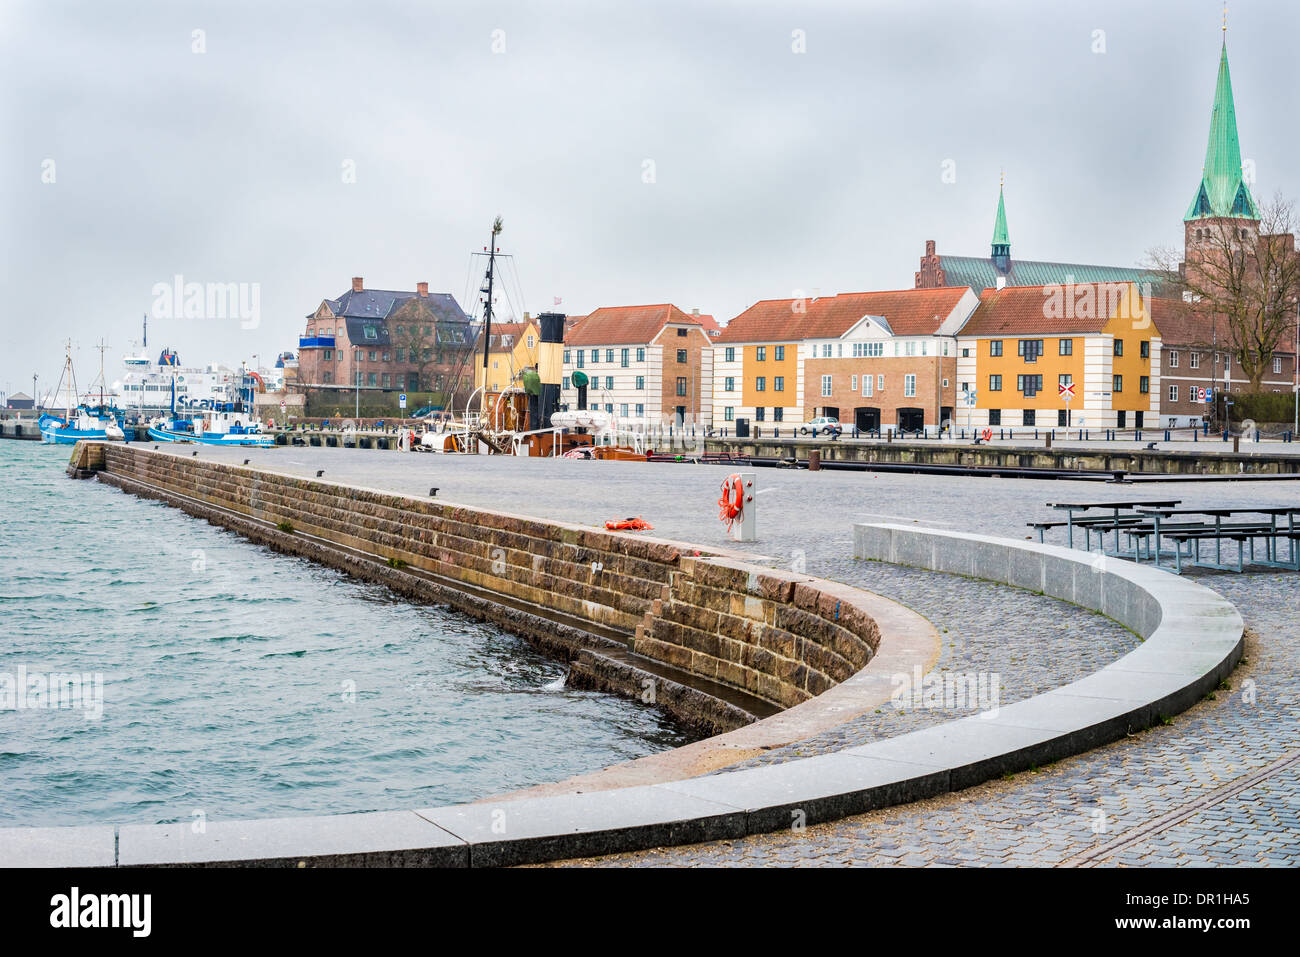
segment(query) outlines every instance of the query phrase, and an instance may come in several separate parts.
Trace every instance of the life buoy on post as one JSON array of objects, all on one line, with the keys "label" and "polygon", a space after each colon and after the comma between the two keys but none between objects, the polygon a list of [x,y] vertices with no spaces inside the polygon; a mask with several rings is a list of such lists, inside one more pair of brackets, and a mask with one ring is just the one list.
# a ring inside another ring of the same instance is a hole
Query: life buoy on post
[{"label": "life buoy on post", "polygon": [[744,489],[742,480],[739,474],[734,473],[723,480],[721,487],[722,496],[718,501],[720,519],[729,530],[734,522],[742,513],[744,500]]},{"label": "life buoy on post", "polygon": [[986,442],[991,441],[992,437],[992,432],[990,428],[985,428],[982,434],[982,439]]},{"label": "life buoy on post", "polygon": [[753,484],[753,475],[744,475],[734,473],[723,480],[721,487],[721,496],[717,503],[719,507],[719,517],[732,538],[741,541],[752,541],[755,537],[755,522]]}]

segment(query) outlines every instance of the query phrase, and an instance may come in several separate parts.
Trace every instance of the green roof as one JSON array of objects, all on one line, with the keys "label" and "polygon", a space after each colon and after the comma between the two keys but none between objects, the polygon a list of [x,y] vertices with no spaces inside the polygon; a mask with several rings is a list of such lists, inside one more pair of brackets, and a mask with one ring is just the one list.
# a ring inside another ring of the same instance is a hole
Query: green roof
[{"label": "green roof", "polygon": [[1258,209],[1243,179],[1241,156],[1225,41],[1222,48],[1202,181],[1185,217],[1185,221],[1216,217],[1259,219]]},{"label": "green roof", "polygon": [[1023,260],[1012,260],[1006,273],[997,269],[991,258],[942,255],[940,262],[944,275],[944,283],[948,286],[970,286],[978,293],[987,288],[996,288],[998,277],[1004,277],[1008,286],[1036,286],[1071,282],[1082,283],[1150,282],[1159,287],[1162,277],[1158,274],[1142,268]]},{"label": "green roof", "polygon": [[993,246],[1009,246],[1010,243],[1006,217],[1003,190],[1000,186],[999,199],[992,242]]}]

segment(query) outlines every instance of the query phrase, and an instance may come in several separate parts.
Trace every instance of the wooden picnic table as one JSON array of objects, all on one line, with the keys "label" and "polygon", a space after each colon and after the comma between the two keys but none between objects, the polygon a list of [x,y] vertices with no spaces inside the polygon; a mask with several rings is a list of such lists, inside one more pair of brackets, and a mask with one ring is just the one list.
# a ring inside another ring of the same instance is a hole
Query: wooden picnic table
[{"label": "wooden picnic table", "polygon": [[1127,500],[1125,501],[1114,501],[1075,503],[1047,503],[1049,508],[1067,511],[1067,545],[1073,548],[1073,530],[1075,513],[1095,509],[1112,509],[1112,517],[1118,521],[1121,511],[1133,511],[1143,506],[1166,508],[1172,508],[1180,505],[1180,500]]}]

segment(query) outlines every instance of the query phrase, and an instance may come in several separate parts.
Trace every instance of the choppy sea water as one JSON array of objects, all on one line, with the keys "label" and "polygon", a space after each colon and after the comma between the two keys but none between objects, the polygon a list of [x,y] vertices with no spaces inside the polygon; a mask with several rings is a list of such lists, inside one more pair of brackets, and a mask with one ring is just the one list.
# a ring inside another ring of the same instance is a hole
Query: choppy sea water
[{"label": "choppy sea water", "polygon": [[278,555],[166,506],[63,475],[69,449],[5,439],[0,453],[0,825],[116,824],[248,818],[426,807],[470,800],[599,768],[686,743],[688,735],[661,714],[626,699],[564,688],[564,666],[537,653],[523,640],[445,608],[411,605],[386,591],[299,559]]}]

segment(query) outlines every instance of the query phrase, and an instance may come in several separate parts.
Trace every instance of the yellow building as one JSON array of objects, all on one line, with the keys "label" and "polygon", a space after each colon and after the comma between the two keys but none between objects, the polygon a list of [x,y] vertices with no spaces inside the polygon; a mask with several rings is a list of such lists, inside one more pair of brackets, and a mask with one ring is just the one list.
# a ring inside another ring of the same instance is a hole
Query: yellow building
[{"label": "yellow building", "polygon": [[[512,384],[519,385],[519,377],[524,370],[535,366],[538,362],[540,331],[536,323],[526,314],[523,322],[492,323],[488,362],[487,392],[499,392]],[[483,343],[480,334],[474,360],[475,388],[484,388]]]},{"label": "yellow building", "polygon": [[[961,330],[958,339],[956,426],[960,427],[1109,428],[1153,428],[1159,423],[1161,337],[1137,282],[1071,283],[986,289],[979,306]],[[1074,392],[1068,404],[1060,389],[1071,384]]]}]

